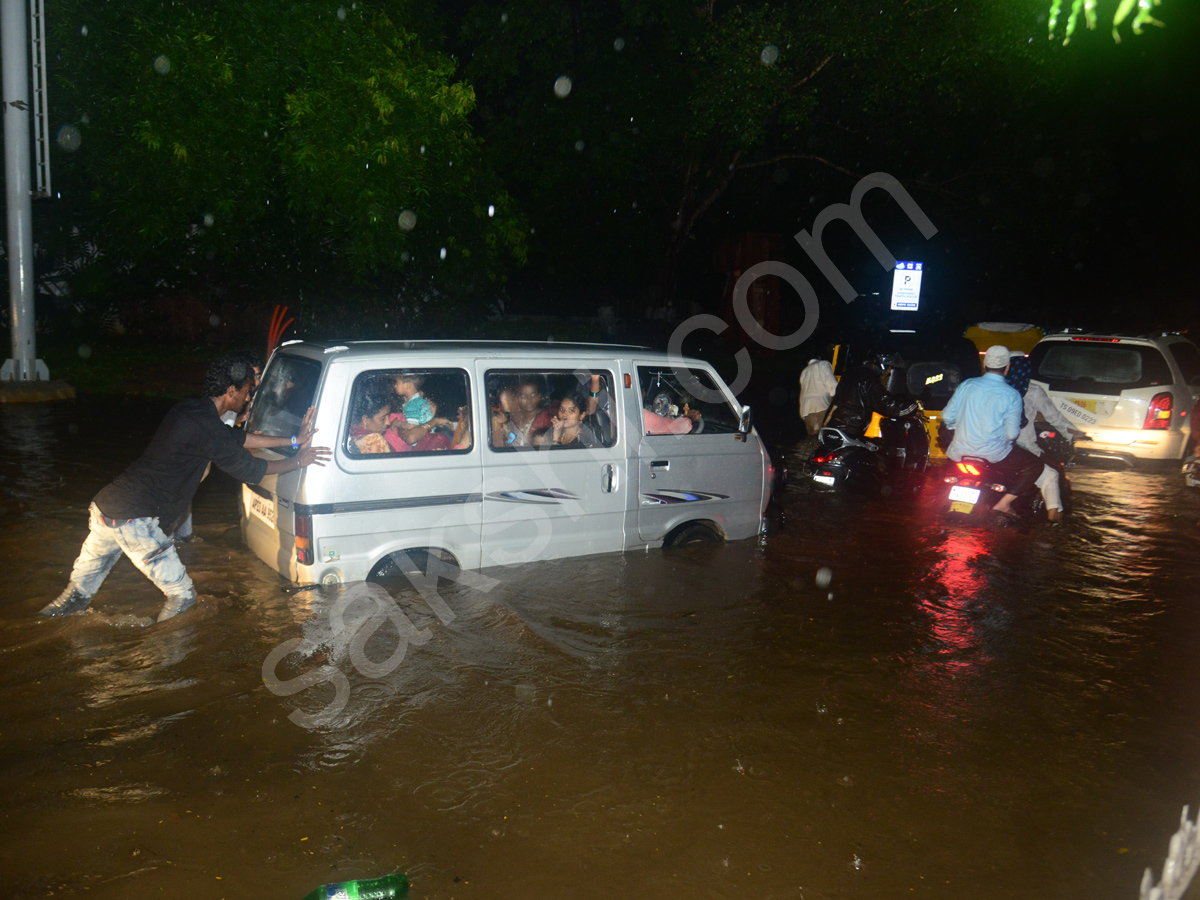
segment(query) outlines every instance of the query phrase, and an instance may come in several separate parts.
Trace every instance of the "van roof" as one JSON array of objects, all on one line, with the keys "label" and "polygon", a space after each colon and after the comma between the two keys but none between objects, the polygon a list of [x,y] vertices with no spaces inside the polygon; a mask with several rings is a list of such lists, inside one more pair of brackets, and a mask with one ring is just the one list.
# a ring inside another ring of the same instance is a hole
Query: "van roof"
[{"label": "van roof", "polygon": [[515,341],[394,340],[390,341],[352,341],[346,342],[292,341],[281,344],[281,350],[315,358],[336,355],[342,358],[371,358],[398,352],[427,355],[469,354],[484,357],[503,357],[515,354],[525,354],[542,356],[605,357],[632,352],[666,358],[667,354],[644,346],[615,344]]}]

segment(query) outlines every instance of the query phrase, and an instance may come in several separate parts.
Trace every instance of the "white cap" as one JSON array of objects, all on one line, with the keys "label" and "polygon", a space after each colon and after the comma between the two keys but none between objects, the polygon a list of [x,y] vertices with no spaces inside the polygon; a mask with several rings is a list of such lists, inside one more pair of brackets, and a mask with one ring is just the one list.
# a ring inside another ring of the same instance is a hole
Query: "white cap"
[{"label": "white cap", "polygon": [[994,345],[988,348],[984,356],[984,365],[986,369],[1004,369],[1009,363],[1011,358],[1010,351],[1004,345]]}]

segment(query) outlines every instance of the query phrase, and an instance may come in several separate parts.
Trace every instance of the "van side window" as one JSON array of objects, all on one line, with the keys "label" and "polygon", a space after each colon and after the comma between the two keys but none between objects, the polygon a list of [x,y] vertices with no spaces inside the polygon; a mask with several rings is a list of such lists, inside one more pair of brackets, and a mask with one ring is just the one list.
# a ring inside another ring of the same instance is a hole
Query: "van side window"
[{"label": "van side window", "polygon": [[[247,433],[257,433],[276,437],[296,434],[304,415],[313,402],[322,367],[320,363],[314,360],[283,354],[276,354],[263,376],[262,382],[255,393],[251,415],[246,427]],[[296,451],[286,446],[275,451],[284,455],[295,455]]]},{"label": "van side window", "polygon": [[448,452],[469,452],[473,445],[469,375],[462,369],[382,369],[362,373],[356,378],[351,393],[347,429],[343,442],[347,454],[353,457],[390,456],[415,453]]},{"label": "van side window", "polygon": [[681,435],[734,433],[738,431],[740,417],[728,403],[710,375],[703,370],[679,368],[691,375],[707,395],[721,399],[713,400],[693,396],[672,366],[639,366],[638,372],[646,434],[672,434]]},{"label": "van side window", "polygon": [[489,416],[488,444],[494,451],[509,452],[530,449],[563,450],[611,447],[617,442],[617,430],[614,412],[614,377],[611,371],[580,368],[573,370],[529,370],[525,369],[489,370],[486,375]]}]

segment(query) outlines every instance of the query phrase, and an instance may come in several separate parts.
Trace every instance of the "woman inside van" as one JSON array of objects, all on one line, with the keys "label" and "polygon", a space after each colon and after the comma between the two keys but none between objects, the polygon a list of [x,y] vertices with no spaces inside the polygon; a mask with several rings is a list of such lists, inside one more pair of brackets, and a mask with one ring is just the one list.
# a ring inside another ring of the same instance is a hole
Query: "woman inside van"
[{"label": "woman inside van", "polygon": [[349,439],[356,451],[365,454],[392,452],[390,447],[384,436],[392,406],[392,396],[375,387],[370,387],[357,398],[354,409],[354,414],[358,419],[351,425]]},{"label": "woman inside van", "polygon": [[536,436],[552,427],[552,417],[545,407],[540,379],[534,376],[522,376],[518,381],[514,391],[512,408],[509,412],[509,423],[514,436],[509,446],[524,447],[534,446]]}]

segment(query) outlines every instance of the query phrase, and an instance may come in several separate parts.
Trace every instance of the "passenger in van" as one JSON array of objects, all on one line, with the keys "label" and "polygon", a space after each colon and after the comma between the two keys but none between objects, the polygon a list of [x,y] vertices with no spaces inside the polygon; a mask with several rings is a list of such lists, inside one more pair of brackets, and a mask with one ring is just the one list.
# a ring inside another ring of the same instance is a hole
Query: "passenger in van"
[{"label": "passenger in van", "polygon": [[588,448],[601,447],[605,445],[604,426],[596,420],[607,413],[597,408],[594,416],[588,416],[589,400],[581,389],[562,397],[550,428],[534,438],[535,445],[547,447],[572,445]]},{"label": "passenger in van", "polygon": [[370,454],[391,452],[391,448],[384,436],[391,410],[392,401],[390,395],[370,386],[357,400],[354,411],[359,420],[351,426],[349,438],[356,450],[360,453]]},{"label": "passenger in van", "polygon": [[649,409],[643,409],[643,416],[646,433],[651,435],[670,434],[690,434],[701,420],[701,414],[698,410],[686,408],[686,403],[685,408],[677,417],[663,416]]},{"label": "passenger in van", "polygon": [[491,440],[492,446],[501,448],[513,445],[516,439],[516,432],[511,422],[511,414],[515,406],[515,390],[508,386],[501,386],[495,394],[495,400],[491,410]]},{"label": "passenger in van", "polygon": [[424,382],[424,376],[417,374],[403,374],[396,377],[395,382],[395,391],[402,401],[402,411],[406,422],[418,425],[427,425],[435,416],[435,410],[421,392]]},{"label": "passenger in van", "polygon": [[383,436],[391,452],[409,452],[415,450],[421,452],[443,450],[450,446],[450,440],[444,435],[435,432],[436,407],[426,398],[419,394],[423,381],[422,376],[402,374],[393,378],[392,387],[396,398],[392,404],[392,409],[406,409],[413,399],[419,399],[420,403],[411,405],[415,414],[421,418],[426,418],[424,422],[411,421],[403,410],[390,412]]},{"label": "passenger in van", "polygon": [[508,446],[525,447],[534,446],[534,437],[552,427],[552,417],[545,408],[542,390],[538,379],[533,376],[524,376],[518,381],[515,391],[513,407],[509,414],[509,421],[515,438]]}]

